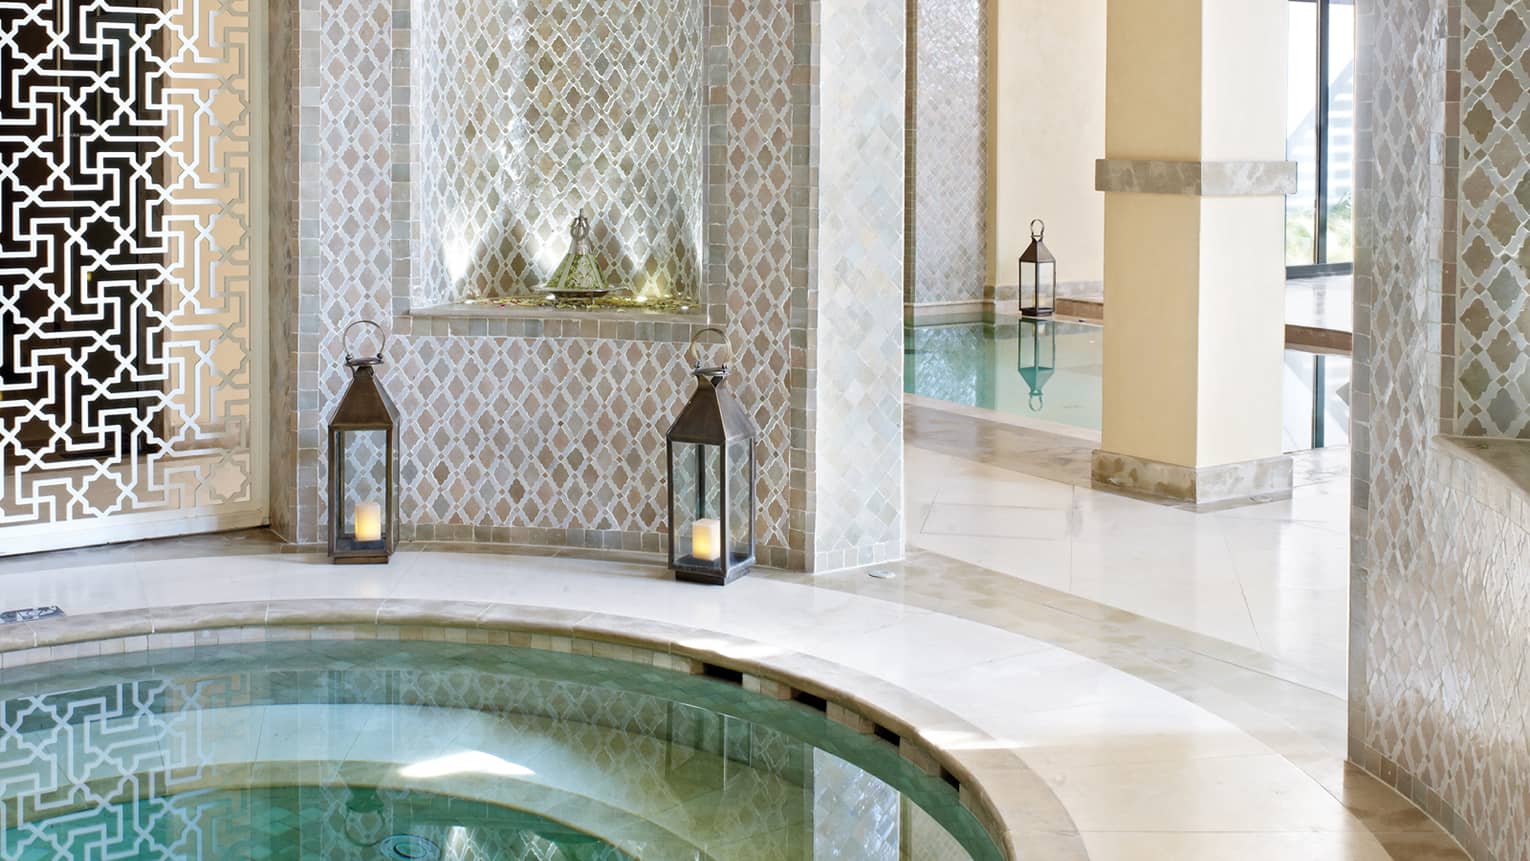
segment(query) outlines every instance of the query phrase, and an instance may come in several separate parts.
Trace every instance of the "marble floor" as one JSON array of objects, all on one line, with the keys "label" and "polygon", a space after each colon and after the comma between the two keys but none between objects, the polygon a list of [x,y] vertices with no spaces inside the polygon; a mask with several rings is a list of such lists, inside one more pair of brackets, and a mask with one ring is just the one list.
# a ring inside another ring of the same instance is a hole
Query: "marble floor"
[{"label": "marble floor", "polygon": [[1090,485],[1088,456],[1094,440],[987,422],[968,410],[959,415],[928,406],[910,409],[906,454],[906,504],[909,545],[1263,653],[1284,667],[1287,674],[1337,697],[1346,691],[1348,608],[1348,478],[1345,449],[1301,455],[1300,485],[1289,498],[1203,511],[1096,490]]}]

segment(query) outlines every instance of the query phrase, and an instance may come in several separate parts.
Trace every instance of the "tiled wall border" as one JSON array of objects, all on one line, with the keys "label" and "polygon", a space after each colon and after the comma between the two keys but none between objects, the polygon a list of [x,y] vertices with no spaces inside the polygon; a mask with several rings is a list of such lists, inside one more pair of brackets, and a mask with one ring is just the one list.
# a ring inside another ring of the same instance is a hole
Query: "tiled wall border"
[{"label": "tiled wall border", "polygon": [[[429,641],[532,649],[620,660],[688,674],[733,677],[745,690],[779,699],[801,701],[842,725],[893,744],[907,761],[953,787],[955,800],[973,814],[1009,859],[1032,857],[1028,837],[1058,861],[1087,861],[1087,855],[1066,811],[1044,783],[1011,752],[971,742],[993,739],[940,707],[911,697],[892,685],[810,656],[786,652],[728,634],[595,613],[505,604],[395,600],[296,600],[173,607],[72,617],[0,627],[0,679],[9,670],[58,661],[170,649],[271,642],[357,640]],[[921,723],[961,739],[962,744],[945,748],[920,734]],[[878,701],[897,700],[896,711]]]},{"label": "tiled wall border", "polygon": [[789,525],[790,567],[804,571],[816,557],[817,502],[813,477],[816,470],[817,373],[818,363],[818,262],[819,214],[818,175],[820,164],[820,44],[821,0],[793,0],[792,142],[791,147],[792,248],[790,318],[791,438],[789,458],[789,491],[793,515]]}]

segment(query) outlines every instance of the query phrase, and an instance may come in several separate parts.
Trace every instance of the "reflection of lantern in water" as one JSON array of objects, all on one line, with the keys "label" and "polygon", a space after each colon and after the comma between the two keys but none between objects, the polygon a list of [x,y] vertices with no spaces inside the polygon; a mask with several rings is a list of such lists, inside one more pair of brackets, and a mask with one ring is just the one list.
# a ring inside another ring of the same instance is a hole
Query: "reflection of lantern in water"
[{"label": "reflection of lantern in water", "polygon": [[1039,412],[1044,406],[1044,387],[1056,371],[1057,335],[1055,325],[1052,321],[1027,319],[1019,322],[1019,342],[1018,371],[1029,387],[1029,406],[1032,411]]}]

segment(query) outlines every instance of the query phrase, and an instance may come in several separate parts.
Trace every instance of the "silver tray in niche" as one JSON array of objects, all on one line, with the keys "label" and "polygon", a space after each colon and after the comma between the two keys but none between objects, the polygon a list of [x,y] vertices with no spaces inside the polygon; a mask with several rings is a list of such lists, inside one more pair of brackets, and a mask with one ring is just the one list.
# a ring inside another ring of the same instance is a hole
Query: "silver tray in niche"
[{"label": "silver tray in niche", "polygon": [[586,300],[602,298],[618,291],[618,288],[610,288],[602,290],[569,290],[545,289],[538,291],[548,296],[561,300]]}]

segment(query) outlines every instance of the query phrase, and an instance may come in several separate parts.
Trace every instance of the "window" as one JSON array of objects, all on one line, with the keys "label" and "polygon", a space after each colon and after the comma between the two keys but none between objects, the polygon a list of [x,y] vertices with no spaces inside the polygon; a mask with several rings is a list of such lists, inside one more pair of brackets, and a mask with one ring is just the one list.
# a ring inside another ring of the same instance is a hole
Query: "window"
[{"label": "window", "polygon": [[1286,240],[1288,273],[1293,277],[1346,273],[1352,270],[1353,250],[1355,11],[1353,0],[1290,0],[1287,146],[1289,159],[1298,162],[1298,191],[1287,199]]}]

